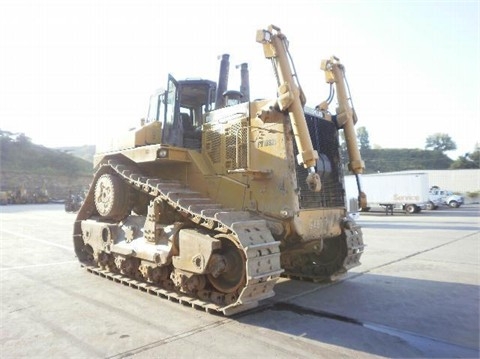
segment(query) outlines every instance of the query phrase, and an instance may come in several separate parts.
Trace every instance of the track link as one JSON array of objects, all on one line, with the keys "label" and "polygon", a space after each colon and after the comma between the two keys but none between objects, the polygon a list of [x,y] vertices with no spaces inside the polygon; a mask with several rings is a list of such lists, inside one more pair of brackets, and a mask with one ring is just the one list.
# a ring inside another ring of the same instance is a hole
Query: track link
[{"label": "track link", "polygon": [[78,214],[74,228],[74,243],[76,252],[82,265],[90,272],[119,283],[175,301],[190,305],[195,308],[201,308],[209,312],[220,312],[227,316],[253,308],[258,305],[258,301],[268,298],[274,295],[273,287],[281,274],[279,242],[274,239],[264,220],[245,211],[236,211],[225,209],[220,205],[192,190],[183,186],[179,181],[171,180],[166,180],[144,176],[136,166],[120,159],[111,159],[101,165],[94,177],[93,184],[104,173],[115,173],[131,186],[156,199],[160,199],[183,216],[198,226],[205,228],[219,234],[224,234],[234,239],[238,246],[243,250],[246,260],[246,282],[234,302],[226,305],[222,303],[221,294],[213,291],[202,291],[201,298],[150,283],[131,278],[123,274],[110,272],[92,264],[83,253],[83,241],[81,227],[81,222],[91,217],[94,212],[94,186],[91,187],[83,205]]}]

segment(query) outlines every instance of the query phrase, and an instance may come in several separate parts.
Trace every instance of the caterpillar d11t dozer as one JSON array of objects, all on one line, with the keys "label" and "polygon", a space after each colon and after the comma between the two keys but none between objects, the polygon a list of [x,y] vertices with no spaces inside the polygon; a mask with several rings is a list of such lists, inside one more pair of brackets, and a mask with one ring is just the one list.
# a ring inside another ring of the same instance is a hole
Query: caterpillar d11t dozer
[{"label": "caterpillar d11t dozer", "polygon": [[[148,115],[137,129],[97,150],[94,158],[95,176],[74,224],[74,247],[81,264],[90,272],[159,296],[209,311],[229,315],[255,307],[259,301],[274,295],[274,285],[280,276],[313,281],[334,280],[358,264],[364,247],[361,230],[347,215],[338,134],[338,129],[350,126],[350,135],[346,137],[350,147],[356,147],[353,125],[354,117],[347,98],[338,97],[341,113],[331,115],[325,102],[315,110],[304,110],[305,97],[298,83],[289,52],[287,39],[280,29],[272,25],[257,32],[257,41],[262,44],[266,57],[272,61],[278,84],[278,98],[271,100],[249,101],[248,68],[242,63],[242,91],[227,91],[229,60],[227,54],[222,57],[218,86],[214,81],[195,79],[177,81],[170,75],[167,89],[152,96]],[[343,82],[342,73],[336,79],[331,69],[339,64],[332,62],[325,68],[328,83]],[[354,167],[359,174],[364,165],[352,149]]]}]

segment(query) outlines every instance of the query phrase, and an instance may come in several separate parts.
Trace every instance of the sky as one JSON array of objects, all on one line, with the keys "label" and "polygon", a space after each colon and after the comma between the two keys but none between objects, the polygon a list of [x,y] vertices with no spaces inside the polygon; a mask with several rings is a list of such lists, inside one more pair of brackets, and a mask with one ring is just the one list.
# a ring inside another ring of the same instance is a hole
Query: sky
[{"label": "sky", "polygon": [[328,86],[320,69],[320,61],[335,54],[344,64],[360,126],[367,128],[371,146],[375,148],[424,148],[426,138],[436,133],[447,133],[457,145],[457,151],[446,152],[452,159],[473,151],[480,138],[480,1],[428,1],[264,0],[0,0],[0,130],[25,133],[34,143],[50,147],[75,146],[98,143],[138,125],[147,112],[150,95],[159,88],[165,88],[169,72],[178,79],[190,77],[217,80],[221,54],[230,53],[230,89],[239,89],[240,73],[234,66],[247,61],[250,71],[251,98],[275,98],[277,87],[270,62],[264,58],[262,46],[255,41],[256,30],[275,24],[287,36],[300,83],[307,97],[307,105],[314,107],[328,97]]}]

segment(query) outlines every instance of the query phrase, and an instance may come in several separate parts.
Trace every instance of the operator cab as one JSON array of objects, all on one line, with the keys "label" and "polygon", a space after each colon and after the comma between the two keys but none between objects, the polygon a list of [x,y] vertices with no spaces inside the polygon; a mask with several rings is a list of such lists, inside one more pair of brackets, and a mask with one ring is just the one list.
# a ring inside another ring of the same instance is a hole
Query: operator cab
[{"label": "operator cab", "polygon": [[162,143],[178,147],[201,149],[201,128],[205,113],[211,111],[214,107],[216,83],[212,81],[200,79],[189,79],[177,81],[173,76],[169,75],[167,91],[159,90],[150,98],[150,104],[146,122],[160,121],[162,124]]}]

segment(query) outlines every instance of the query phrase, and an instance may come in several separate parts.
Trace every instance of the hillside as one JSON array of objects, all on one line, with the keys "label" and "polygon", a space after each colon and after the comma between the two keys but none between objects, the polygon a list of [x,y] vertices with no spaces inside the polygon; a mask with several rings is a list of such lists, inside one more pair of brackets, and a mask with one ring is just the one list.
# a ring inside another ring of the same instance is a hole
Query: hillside
[{"label": "hillside", "polygon": [[31,174],[50,175],[73,175],[71,176],[90,174],[92,173],[92,167],[91,163],[87,161],[58,150],[51,149],[25,141],[12,141],[1,137],[1,157],[2,171],[21,171],[28,170]]},{"label": "hillside", "polygon": [[391,172],[410,170],[437,170],[448,169],[452,163],[454,161],[443,153],[438,151],[415,149],[363,149],[361,154],[366,166],[366,173]]},{"label": "hillside", "polygon": [[63,152],[63,153],[71,155],[75,157],[80,158],[91,163],[93,162],[93,157],[95,153],[95,146],[93,145],[83,145],[85,146],[71,147],[64,147],[56,148],[56,150]]},{"label": "hillside", "polygon": [[16,136],[0,131],[0,186],[2,191],[16,192],[22,186],[30,193],[37,192],[42,186],[46,188],[50,197],[60,199],[64,199],[70,191],[74,193],[82,193],[87,189],[92,177],[93,171],[91,162],[73,156],[61,151],[34,144],[24,135]]},{"label": "hillside", "polygon": [[[1,143],[0,154],[0,185],[2,191],[15,191],[21,186],[25,186],[31,193],[45,185],[51,197],[58,198],[65,198],[70,191],[81,194],[87,189],[93,174],[92,163],[95,146],[66,147],[53,149],[31,143],[29,138],[22,134],[14,134],[0,130],[0,139]],[[438,151],[414,149],[363,149],[361,153],[366,166],[365,173],[390,172],[409,170],[423,170],[448,169],[453,161],[446,155]],[[343,158],[347,155],[343,150]]]}]

